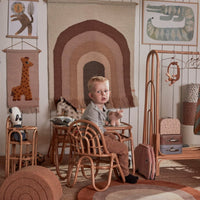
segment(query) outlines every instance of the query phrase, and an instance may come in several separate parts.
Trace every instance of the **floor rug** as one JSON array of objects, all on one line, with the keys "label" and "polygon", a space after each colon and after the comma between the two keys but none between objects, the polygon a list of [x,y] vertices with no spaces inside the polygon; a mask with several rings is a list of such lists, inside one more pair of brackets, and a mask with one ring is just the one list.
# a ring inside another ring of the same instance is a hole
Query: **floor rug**
[{"label": "floor rug", "polygon": [[[139,180],[137,184],[129,184],[125,183],[125,184],[116,181],[112,181],[111,185],[107,190],[103,192],[99,192],[95,191],[91,185],[88,186],[81,189],[77,196],[77,200],[200,200],[200,191],[194,189],[190,187],[169,182],[150,180]],[[104,184],[104,182],[99,183],[99,187],[100,186]]]}]

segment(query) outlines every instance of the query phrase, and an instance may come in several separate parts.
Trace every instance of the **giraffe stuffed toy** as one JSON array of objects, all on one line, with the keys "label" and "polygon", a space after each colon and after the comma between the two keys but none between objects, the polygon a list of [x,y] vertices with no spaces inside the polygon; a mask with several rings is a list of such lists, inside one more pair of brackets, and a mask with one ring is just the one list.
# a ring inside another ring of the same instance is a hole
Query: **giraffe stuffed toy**
[{"label": "giraffe stuffed toy", "polygon": [[29,61],[29,57],[22,57],[21,60],[23,65],[22,66],[21,84],[18,86],[12,88],[12,90],[11,94],[13,97],[13,101],[19,101],[21,100],[21,96],[23,95],[25,96],[25,100],[28,101],[32,100],[32,95],[30,87],[29,69],[33,65],[33,63]]}]

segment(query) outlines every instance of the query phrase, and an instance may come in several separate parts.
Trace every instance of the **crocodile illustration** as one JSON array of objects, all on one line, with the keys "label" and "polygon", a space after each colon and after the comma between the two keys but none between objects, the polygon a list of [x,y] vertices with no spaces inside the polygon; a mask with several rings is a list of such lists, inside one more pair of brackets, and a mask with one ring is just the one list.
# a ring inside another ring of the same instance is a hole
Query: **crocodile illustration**
[{"label": "crocodile illustration", "polygon": [[166,5],[157,6],[147,5],[147,7],[146,11],[148,12],[152,12],[160,14],[159,18],[166,26],[171,22],[169,21],[177,22],[177,26],[178,26],[178,22],[184,21],[184,26],[182,27],[163,27],[165,28],[153,26],[152,19],[154,18],[149,18],[147,22],[147,35],[151,38],[155,40],[166,41],[190,41],[193,39],[194,33],[194,14],[192,9],[188,7],[184,6],[164,6]]}]

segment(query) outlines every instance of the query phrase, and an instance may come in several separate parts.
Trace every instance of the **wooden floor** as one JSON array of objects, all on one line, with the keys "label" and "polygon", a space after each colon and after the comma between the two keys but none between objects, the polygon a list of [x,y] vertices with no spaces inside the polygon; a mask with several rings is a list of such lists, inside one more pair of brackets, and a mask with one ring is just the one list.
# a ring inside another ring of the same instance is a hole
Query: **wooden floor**
[{"label": "wooden floor", "polygon": [[[155,179],[158,180],[172,182],[183,185],[186,185],[196,189],[200,191],[200,160],[179,160],[175,161],[171,160],[165,160],[161,162],[160,167],[160,175]],[[75,200],[76,196],[80,189],[90,184],[90,181],[87,180],[82,177],[81,173],[79,173],[78,180],[77,184],[72,188],[70,188],[66,187],[65,181],[61,181],[62,186],[63,190],[63,196],[60,200]],[[0,158],[0,185],[3,183],[4,179],[4,158]],[[55,167],[51,164],[50,163],[48,158],[46,158],[46,161],[41,165],[48,168],[51,170],[55,173]],[[102,172],[98,175],[97,179],[100,181],[105,180],[106,176],[106,174]],[[67,166],[63,165],[63,169],[67,168],[65,167]],[[141,176],[138,178],[143,179]]]}]

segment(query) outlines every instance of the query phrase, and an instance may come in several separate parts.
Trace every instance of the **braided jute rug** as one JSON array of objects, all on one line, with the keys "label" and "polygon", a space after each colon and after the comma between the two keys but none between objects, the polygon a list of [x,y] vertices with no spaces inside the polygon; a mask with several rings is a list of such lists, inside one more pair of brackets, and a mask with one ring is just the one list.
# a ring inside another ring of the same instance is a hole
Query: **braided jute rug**
[{"label": "braided jute rug", "polygon": [[[99,192],[95,191],[91,185],[88,186],[81,189],[77,196],[77,200],[200,200],[200,191],[194,189],[190,187],[173,183],[169,182],[160,181],[152,180],[139,180],[137,184],[131,184],[123,183],[116,181],[112,181],[110,186],[107,190],[103,192]],[[98,184],[103,186],[104,181]]]}]

